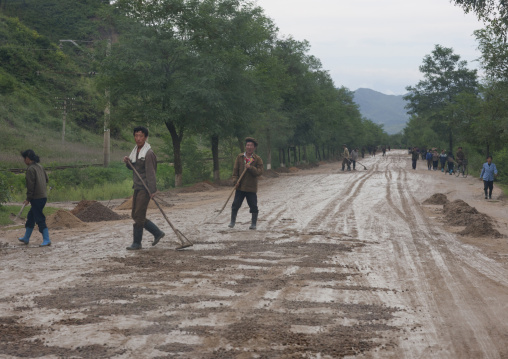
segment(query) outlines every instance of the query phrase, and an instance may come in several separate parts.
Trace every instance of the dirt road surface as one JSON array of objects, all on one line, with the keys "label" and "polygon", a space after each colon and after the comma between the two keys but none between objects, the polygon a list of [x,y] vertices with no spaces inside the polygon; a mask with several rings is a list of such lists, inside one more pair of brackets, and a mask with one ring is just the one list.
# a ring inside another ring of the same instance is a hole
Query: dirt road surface
[{"label": "dirt road surface", "polygon": [[[413,172],[407,152],[391,150],[386,155],[361,160],[368,170],[341,172],[339,162],[261,180],[259,194],[260,213],[257,231],[248,230],[250,215],[245,204],[239,212],[237,226],[229,230],[229,207],[217,218],[213,217],[231,190],[227,187],[203,192],[171,194],[165,200],[175,205],[164,210],[178,228],[196,243],[193,248],[175,252],[175,237],[157,209],[149,210],[149,217],[163,228],[168,235],[155,247],[150,246],[151,236],[145,232],[142,251],[125,251],[132,238],[131,220],[89,223],[84,227],[51,231],[53,246],[39,249],[40,235],[35,232],[28,247],[16,243],[22,230],[0,229],[1,286],[0,299],[0,358],[40,357],[45,358],[373,358],[508,358],[508,238],[482,238],[457,235],[461,227],[450,227],[443,221],[442,206],[421,204],[434,193],[445,193],[449,200],[461,199],[492,218],[498,231],[508,236],[506,201],[496,187],[492,201],[484,201],[482,183],[476,177],[461,178],[427,170],[422,160]],[[59,204],[72,210],[76,203]]]}]

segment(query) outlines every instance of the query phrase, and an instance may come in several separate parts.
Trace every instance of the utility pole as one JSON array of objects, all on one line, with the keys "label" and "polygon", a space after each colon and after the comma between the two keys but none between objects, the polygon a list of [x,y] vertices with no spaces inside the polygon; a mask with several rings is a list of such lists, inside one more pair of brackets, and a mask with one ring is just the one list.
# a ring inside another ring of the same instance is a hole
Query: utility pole
[{"label": "utility pole", "polygon": [[[104,161],[103,166],[108,168],[110,161],[110,130],[109,126],[110,120],[110,91],[108,87],[105,91],[106,105],[104,112],[104,141],[103,145]],[[111,50],[111,37],[109,37],[107,41],[106,57],[110,56]]]},{"label": "utility pole", "polygon": [[65,97],[55,97],[56,103],[57,104],[53,107],[56,109],[62,110],[62,144],[65,144],[66,126],[67,115],[68,111],[74,110],[74,104],[75,98]]}]

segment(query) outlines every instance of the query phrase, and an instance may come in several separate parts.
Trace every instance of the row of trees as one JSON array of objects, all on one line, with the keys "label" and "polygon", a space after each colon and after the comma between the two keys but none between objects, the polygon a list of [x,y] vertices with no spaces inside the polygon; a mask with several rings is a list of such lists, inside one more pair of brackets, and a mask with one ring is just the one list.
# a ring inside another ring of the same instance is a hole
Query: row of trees
[{"label": "row of trees", "polygon": [[408,102],[407,108],[412,117],[404,131],[405,141],[412,145],[432,145],[454,151],[458,145],[468,147],[471,155],[483,159],[488,155],[496,154],[498,163],[503,161],[503,167],[508,165],[508,148],[506,144],[508,137],[508,45],[506,41],[508,14],[504,1],[489,0],[480,2],[471,0],[455,0],[456,4],[463,7],[465,11],[474,11],[486,24],[485,28],[474,32],[481,55],[478,60],[485,75],[480,79],[476,70],[468,69],[466,62],[461,60],[459,55],[455,54],[451,48],[436,45],[431,54],[425,57],[420,68],[423,78],[417,85],[407,87],[408,93],[405,98]]},{"label": "row of trees", "polygon": [[209,138],[213,156],[214,179],[219,180],[219,144],[221,140],[235,138],[243,151],[243,138],[248,135],[255,135],[267,150],[266,165],[271,166],[273,151],[276,158],[288,148],[302,148],[304,162],[308,160],[307,148],[311,148],[315,154],[325,158],[346,142],[352,146],[386,143],[388,137],[380,126],[361,117],[352,92],[345,88],[336,88],[328,72],[323,69],[319,60],[309,53],[309,43],[288,37],[280,38],[273,22],[265,16],[262,9],[245,0],[155,0],[151,1],[117,0],[102,14],[115,35],[110,56],[99,59],[98,80],[102,89],[110,92],[112,121],[125,124],[136,123],[163,124],[171,136],[175,169],[175,186],[182,184],[181,144],[185,136],[198,134]]}]

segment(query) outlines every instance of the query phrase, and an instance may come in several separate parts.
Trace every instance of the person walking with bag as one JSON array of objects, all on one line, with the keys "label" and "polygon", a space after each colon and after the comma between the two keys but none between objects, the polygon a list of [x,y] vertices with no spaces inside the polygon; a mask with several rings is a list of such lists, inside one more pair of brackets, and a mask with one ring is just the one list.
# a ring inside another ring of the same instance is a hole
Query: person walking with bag
[{"label": "person walking with bag", "polygon": [[487,156],[487,162],[483,164],[481,173],[480,178],[482,178],[484,183],[484,187],[485,199],[491,199],[492,197],[493,186],[494,178],[497,177],[498,173],[496,165],[492,161],[492,156]]},{"label": "person walking with bag", "polygon": [[27,220],[25,226],[25,235],[17,239],[28,246],[31,235],[36,224],[43,237],[43,241],[40,247],[46,246],[50,246],[51,242],[49,236],[49,231],[46,224],[46,219],[43,210],[47,201],[47,192],[46,188],[49,180],[46,172],[40,164],[40,159],[33,150],[29,149],[21,153],[21,154],[27,167],[26,176],[26,184],[27,192],[25,201],[22,203],[26,206],[30,203],[31,207],[27,215]]}]

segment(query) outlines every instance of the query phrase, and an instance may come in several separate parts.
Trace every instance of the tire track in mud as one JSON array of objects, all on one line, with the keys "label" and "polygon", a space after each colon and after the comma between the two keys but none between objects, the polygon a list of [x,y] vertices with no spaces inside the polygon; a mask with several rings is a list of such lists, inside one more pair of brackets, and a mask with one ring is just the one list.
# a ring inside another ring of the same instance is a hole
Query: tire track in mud
[{"label": "tire track in mud", "polygon": [[[450,355],[461,357],[499,357],[500,353],[506,354],[506,348],[499,347],[499,338],[503,338],[503,329],[507,329],[497,319],[495,314],[490,311],[481,294],[476,288],[470,286],[471,279],[465,276],[463,263],[459,262],[440,238],[442,234],[434,229],[424,216],[419,204],[402,184],[408,184],[406,171],[399,168],[396,185],[402,211],[393,203],[390,181],[391,176],[387,174],[387,201],[393,212],[403,220],[409,228],[411,235],[408,241],[393,241],[394,246],[399,254],[399,258],[405,262],[402,266],[396,262],[399,274],[409,280],[417,290],[411,294],[413,307],[421,306],[436,311],[436,318],[440,318],[431,322],[430,335],[431,342],[438,342],[444,338],[448,338],[453,345]],[[449,327],[451,321],[456,324],[451,331]],[[428,278],[433,278],[433,285],[429,284]],[[489,332],[498,332],[493,334],[496,338],[492,338]],[[440,283],[437,289],[434,282]],[[496,330],[491,329],[495,322]]]},{"label": "tire track in mud", "polygon": [[[324,228],[330,231],[341,233],[353,237],[358,237],[356,217],[352,204],[358,194],[368,179],[372,177],[377,172],[378,164],[376,164],[372,170],[364,174],[360,173],[356,176],[347,176],[351,183],[349,184],[333,197],[328,202],[325,207],[310,220],[305,228],[308,231],[318,231]],[[344,208],[351,208],[351,212],[344,212]]]}]

